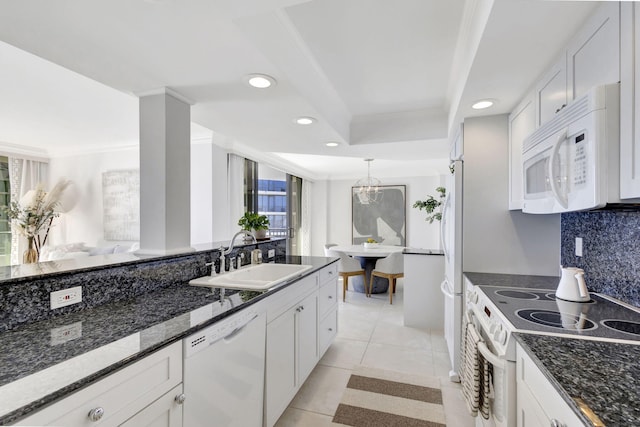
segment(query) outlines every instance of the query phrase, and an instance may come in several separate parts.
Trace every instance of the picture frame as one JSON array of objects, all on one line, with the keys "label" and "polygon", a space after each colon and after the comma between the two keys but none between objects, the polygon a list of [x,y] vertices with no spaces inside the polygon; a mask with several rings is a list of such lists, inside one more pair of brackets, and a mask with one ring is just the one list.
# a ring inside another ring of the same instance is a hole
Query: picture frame
[{"label": "picture frame", "polygon": [[363,203],[358,196],[356,187],[352,187],[351,199],[352,203],[352,244],[360,244],[366,242],[370,238],[381,244],[387,245],[406,246],[406,185],[385,185],[379,187],[382,193],[382,198],[374,203]]}]

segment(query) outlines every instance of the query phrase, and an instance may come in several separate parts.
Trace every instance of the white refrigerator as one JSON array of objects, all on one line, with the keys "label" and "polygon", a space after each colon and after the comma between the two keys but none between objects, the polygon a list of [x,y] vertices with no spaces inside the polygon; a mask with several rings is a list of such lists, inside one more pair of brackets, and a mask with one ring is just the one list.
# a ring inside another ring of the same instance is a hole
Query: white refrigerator
[{"label": "white refrigerator", "polygon": [[441,225],[441,239],[445,258],[444,279],[441,285],[441,290],[444,295],[444,335],[446,340],[452,368],[449,375],[451,381],[459,382],[460,353],[463,309],[465,304],[463,293],[462,256],[462,186],[463,163],[460,159],[451,163],[452,173],[446,183],[447,193],[443,206]]},{"label": "white refrigerator", "polygon": [[559,271],[560,253],[560,215],[530,215],[517,211],[510,211],[508,203],[509,179],[509,123],[507,114],[466,119],[454,144],[451,156],[452,173],[448,175],[446,184],[447,194],[443,207],[441,224],[442,242],[445,258],[444,279],[440,288],[444,296],[444,331],[450,356],[452,369],[449,376],[452,381],[459,381],[460,353],[463,319],[466,305],[464,291],[463,272],[541,275],[557,275]]}]

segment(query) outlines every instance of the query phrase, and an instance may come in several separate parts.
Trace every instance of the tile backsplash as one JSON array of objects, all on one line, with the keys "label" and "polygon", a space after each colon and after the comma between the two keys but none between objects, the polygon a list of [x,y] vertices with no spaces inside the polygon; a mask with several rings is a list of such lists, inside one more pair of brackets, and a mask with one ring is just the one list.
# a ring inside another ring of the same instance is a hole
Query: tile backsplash
[{"label": "tile backsplash", "polygon": [[[561,262],[563,266],[575,266],[585,270],[585,277],[590,291],[606,294],[640,308],[640,212],[596,211],[567,213],[561,215]],[[583,240],[583,257],[575,256],[575,238],[580,236]]]}]

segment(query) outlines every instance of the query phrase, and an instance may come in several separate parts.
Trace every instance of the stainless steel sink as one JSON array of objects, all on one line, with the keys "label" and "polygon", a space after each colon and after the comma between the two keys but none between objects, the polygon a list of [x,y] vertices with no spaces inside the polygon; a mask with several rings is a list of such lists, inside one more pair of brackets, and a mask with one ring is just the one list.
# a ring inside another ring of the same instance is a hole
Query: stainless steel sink
[{"label": "stainless steel sink", "polygon": [[191,280],[188,284],[196,286],[215,287],[244,290],[266,290],[275,287],[279,284],[300,275],[313,267],[310,265],[265,263],[265,264],[252,265],[232,272],[228,272],[217,276],[205,276]]}]

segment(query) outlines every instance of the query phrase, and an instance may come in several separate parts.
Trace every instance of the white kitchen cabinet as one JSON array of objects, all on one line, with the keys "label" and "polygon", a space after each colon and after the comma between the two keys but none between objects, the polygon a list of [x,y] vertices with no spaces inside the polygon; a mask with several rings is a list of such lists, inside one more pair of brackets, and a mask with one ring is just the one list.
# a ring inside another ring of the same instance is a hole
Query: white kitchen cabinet
[{"label": "white kitchen cabinet", "polygon": [[320,278],[320,287],[318,297],[318,348],[319,352],[318,357],[322,357],[337,334],[338,328],[337,318],[338,308],[338,281],[337,264],[335,263],[320,271],[319,280]]},{"label": "white kitchen cabinet", "polygon": [[[15,424],[23,426],[36,425],[42,426],[51,425],[70,427],[89,427],[98,423],[90,419],[92,415],[99,418],[99,426],[116,426],[127,425],[146,426],[165,426],[177,427],[182,425],[182,410],[175,398],[182,393],[182,344],[178,342],[157,351],[146,357],[31,415]],[[132,424],[130,419],[142,420]]]},{"label": "white kitchen cabinet", "polygon": [[640,197],[640,27],[640,6],[635,2],[623,2],[621,6],[621,92],[620,97],[621,107],[620,112],[621,118],[620,141],[620,197],[624,199]]},{"label": "white kitchen cabinet", "polygon": [[538,82],[535,86],[535,91],[536,97],[535,101],[536,109],[536,128],[547,122],[554,117],[556,113],[566,106],[567,102],[567,81],[566,58],[566,53],[564,50],[561,55],[554,64]]},{"label": "white kitchen cabinet", "polygon": [[[547,427],[551,425],[570,427],[585,425],[564,400],[522,347],[517,343],[516,348],[516,358],[517,386],[516,390],[517,400],[517,427]],[[554,419],[558,424],[552,424]]]},{"label": "white kitchen cabinet", "polygon": [[509,116],[509,210],[521,210],[523,202],[523,175],[522,160],[523,142],[536,128],[535,92],[531,90]]},{"label": "white kitchen cabinet", "polygon": [[590,17],[571,41],[567,49],[567,99],[570,101],[579,97],[588,92],[592,87],[605,84],[620,82],[620,2],[604,2]]},{"label": "white kitchen cabinet", "polygon": [[[311,292],[296,300],[283,312],[267,325],[266,351],[265,410],[265,425],[270,426],[275,424],[298,390],[318,362],[318,274],[314,278],[315,286],[311,288]],[[286,300],[286,289],[282,297]],[[276,304],[273,309],[278,309]]]}]

